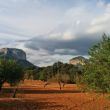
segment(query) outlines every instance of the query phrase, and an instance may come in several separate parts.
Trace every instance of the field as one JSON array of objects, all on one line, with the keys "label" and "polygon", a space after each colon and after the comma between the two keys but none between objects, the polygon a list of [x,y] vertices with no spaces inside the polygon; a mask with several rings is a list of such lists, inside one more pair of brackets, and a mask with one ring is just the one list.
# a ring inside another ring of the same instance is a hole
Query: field
[{"label": "field", "polygon": [[0,110],[110,110],[110,101],[108,97],[103,97],[102,95],[93,93],[82,93],[77,86],[77,85],[72,84],[68,84],[61,90],[59,90],[59,85],[56,83],[52,83],[46,86],[46,88],[44,88],[44,82],[40,81],[33,81],[25,80],[25,82],[24,83],[19,85],[18,90],[16,97],[17,98],[12,98],[14,88],[9,86],[8,84],[5,84],[3,88],[2,93],[0,93]]}]

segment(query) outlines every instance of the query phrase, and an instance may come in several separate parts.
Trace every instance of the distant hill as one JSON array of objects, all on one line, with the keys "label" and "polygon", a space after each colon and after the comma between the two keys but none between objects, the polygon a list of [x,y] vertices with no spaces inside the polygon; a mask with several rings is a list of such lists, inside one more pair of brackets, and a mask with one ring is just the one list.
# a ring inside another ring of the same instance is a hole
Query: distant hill
[{"label": "distant hill", "polygon": [[87,63],[88,60],[85,58],[81,56],[76,56],[78,57],[75,57],[69,60],[69,64],[78,65],[78,64],[85,65],[83,64]]},{"label": "distant hill", "polygon": [[31,63],[32,62],[27,61],[26,56],[26,54],[23,50],[15,48],[3,48],[1,49],[0,50],[0,59],[13,59],[17,61],[18,63],[25,67],[31,67],[36,66]]}]

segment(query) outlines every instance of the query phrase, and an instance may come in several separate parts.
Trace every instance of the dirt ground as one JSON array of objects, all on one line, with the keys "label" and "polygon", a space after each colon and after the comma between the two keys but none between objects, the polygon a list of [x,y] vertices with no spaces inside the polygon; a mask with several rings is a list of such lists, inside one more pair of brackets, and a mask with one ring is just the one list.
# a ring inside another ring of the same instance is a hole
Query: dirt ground
[{"label": "dirt ground", "polygon": [[14,89],[13,87],[9,87],[8,84],[5,84],[3,88],[2,93],[0,93],[0,110],[110,110],[110,100],[108,97],[104,97],[98,94],[88,93],[82,93],[77,86],[77,85],[72,84],[68,84],[61,90],[59,90],[59,87],[57,83],[52,83],[46,86],[46,88],[44,88],[44,82],[40,81],[32,81],[26,80],[25,82],[18,87],[18,90],[16,98],[12,98],[13,89]]}]

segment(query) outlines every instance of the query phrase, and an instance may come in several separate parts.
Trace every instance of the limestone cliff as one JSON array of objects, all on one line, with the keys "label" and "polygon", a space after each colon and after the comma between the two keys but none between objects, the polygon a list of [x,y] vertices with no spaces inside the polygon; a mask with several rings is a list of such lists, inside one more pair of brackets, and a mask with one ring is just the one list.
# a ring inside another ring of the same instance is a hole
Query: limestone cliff
[{"label": "limestone cliff", "polygon": [[28,67],[35,66],[33,64],[28,61],[27,62],[26,55],[26,54],[23,50],[14,48],[4,48],[0,49],[0,58],[5,59],[14,59],[20,64],[26,67]]},{"label": "limestone cliff", "polygon": [[81,56],[79,56],[72,58],[69,62],[69,64],[78,65],[80,64],[83,65],[86,63],[87,63],[87,59]]},{"label": "limestone cliff", "polygon": [[0,50],[0,57],[5,58],[11,58],[9,59],[13,58],[12,59],[22,60],[26,60],[26,54],[23,50],[14,48],[3,48],[1,49]]}]

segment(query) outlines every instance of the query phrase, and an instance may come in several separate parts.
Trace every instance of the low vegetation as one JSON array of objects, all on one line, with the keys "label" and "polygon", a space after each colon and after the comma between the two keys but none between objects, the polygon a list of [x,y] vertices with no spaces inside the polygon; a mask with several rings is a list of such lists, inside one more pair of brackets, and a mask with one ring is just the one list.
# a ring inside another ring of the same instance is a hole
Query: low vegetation
[{"label": "low vegetation", "polygon": [[75,66],[71,64],[66,64],[65,62],[65,64],[61,62],[57,62],[55,63],[51,66],[39,68],[32,70],[28,70],[26,71],[26,75],[25,75],[27,79],[41,80],[45,82],[46,82],[44,86],[45,87],[52,82],[57,82],[59,85],[60,89],[66,85],[64,84],[70,83],[74,84],[74,83],[78,82],[78,80],[80,77],[82,73],[82,69],[81,65]]}]

